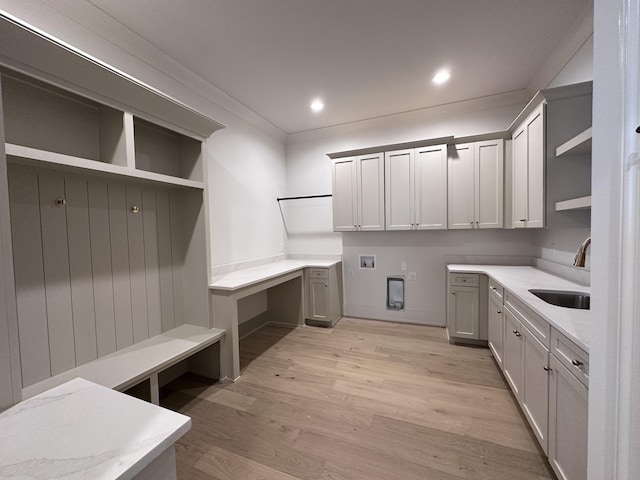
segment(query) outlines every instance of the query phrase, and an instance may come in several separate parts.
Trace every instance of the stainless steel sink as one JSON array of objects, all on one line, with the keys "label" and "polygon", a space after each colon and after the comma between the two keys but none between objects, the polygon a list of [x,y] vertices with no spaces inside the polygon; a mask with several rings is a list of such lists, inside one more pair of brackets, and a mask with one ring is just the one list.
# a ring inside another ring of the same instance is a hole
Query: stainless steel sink
[{"label": "stainless steel sink", "polygon": [[529,292],[548,303],[554,305],[568,308],[581,309],[590,309],[590,293],[568,291],[556,290],[532,289]]}]

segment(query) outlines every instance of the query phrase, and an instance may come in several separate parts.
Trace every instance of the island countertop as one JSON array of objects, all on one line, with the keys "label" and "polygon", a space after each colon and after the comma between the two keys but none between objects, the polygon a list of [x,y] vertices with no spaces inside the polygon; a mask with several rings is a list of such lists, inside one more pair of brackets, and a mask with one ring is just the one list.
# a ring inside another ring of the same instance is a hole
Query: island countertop
[{"label": "island countertop", "polygon": [[125,480],[133,478],[175,443],[192,426],[190,418],[82,379],[77,378],[22,402],[0,414],[0,479],[114,479]]}]

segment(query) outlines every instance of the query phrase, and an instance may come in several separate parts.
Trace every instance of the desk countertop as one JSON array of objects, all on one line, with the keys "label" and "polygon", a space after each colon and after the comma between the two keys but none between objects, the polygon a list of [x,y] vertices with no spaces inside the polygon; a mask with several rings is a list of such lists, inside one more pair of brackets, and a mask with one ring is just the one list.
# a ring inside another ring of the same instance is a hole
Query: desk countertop
[{"label": "desk countertop", "polygon": [[127,480],[139,473],[190,429],[191,423],[190,418],[82,379],[77,378],[22,402],[0,414],[0,479],[48,478],[65,479],[110,479]]},{"label": "desk countertop", "polygon": [[289,273],[306,268],[328,268],[341,262],[338,260],[332,260],[299,259],[294,260],[285,260],[266,264],[250,268],[239,270],[230,273],[214,276],[209,288],[212,290],[218,290],[231,291],[243,288]]},{"label": "desk countertop", "polygon": [[463,265],[450,264],[447,267],[450,272],[482,273],[487,275],[512,293],[555,328],[568,337],[587,352],[589,351],[589,329],[592,319],[589,310],[570,309],[549,304],[530,293],[528,289],[545,289],[578,291],[590,293],[590,287],[579,284],[528,266]]}]

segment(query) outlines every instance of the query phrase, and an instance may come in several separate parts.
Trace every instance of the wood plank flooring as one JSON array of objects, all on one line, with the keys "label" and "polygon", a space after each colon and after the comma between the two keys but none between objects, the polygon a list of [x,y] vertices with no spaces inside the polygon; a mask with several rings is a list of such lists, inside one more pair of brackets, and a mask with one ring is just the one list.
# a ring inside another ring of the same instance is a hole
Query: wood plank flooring
[{"label": "wood plank flooring", "polygon": [[212,382],[187,374],[163,388],[161,404],[192,417],[192,430],[177,443],[178,479],[247,480],[460,480],[510,480],[555,479],[546,461],[487,349],[449,345],[443,328],[344,318],[332,329],[313,327],[286,328],[267,325],[241,341],[241,379],[237,382]]}]

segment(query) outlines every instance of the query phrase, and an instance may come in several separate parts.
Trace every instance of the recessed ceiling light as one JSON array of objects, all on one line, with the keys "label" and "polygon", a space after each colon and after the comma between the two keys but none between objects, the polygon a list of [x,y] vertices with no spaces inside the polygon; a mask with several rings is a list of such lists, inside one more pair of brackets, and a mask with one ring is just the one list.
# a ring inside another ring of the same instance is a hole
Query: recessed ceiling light
[{"label": "recessed ceiling light", "polygon": [[316,99],[314,100],[313,100],[310,106],[313,112],[319,112],[323,110],[324,108],[324,104],[321,99]]},{"label": "recessed ceiling light", "polygon": [[432,80],[434,84],[440,85],[445,83],[449,80],[450,76],[450,72],[446,70],[439,70],[435,75]]}]

